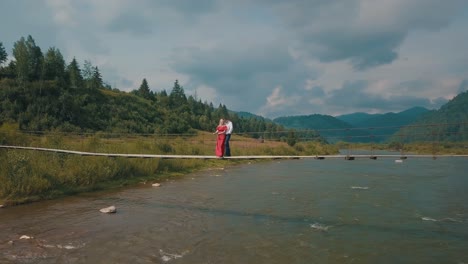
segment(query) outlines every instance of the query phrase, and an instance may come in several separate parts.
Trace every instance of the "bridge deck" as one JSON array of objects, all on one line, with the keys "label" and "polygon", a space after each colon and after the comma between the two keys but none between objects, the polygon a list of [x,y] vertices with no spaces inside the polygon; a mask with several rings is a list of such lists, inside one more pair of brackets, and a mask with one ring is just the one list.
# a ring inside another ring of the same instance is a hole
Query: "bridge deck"
[{"label": "bridge deck", "polygon": [[[359,154],[360,155],[311,155],[307,156],[301,155],[302,156],[286,155],[263,155],[241,156],[235,156],[225,157],[222,159],[314,159],[337,158],[347,159],[362,158],[398,158],[402,159],[409,158],[423,158],[446,157],[468,157],[468,155],[435,155],[397,154],[378,154],[374,155],[370,154],[363,155]],[[115,157],[138,158],[150,158],[173,159],[220,159],[220,157],[207,155],[174,155],[142,154],[133,154],[111,153],[104,153],[86,152],[69,150],[45,148],[31,147],[16,146],[0,145],[0,148],[30,150],[51,152],[58,153],[72,154],[84,156],[94,156]]]}]

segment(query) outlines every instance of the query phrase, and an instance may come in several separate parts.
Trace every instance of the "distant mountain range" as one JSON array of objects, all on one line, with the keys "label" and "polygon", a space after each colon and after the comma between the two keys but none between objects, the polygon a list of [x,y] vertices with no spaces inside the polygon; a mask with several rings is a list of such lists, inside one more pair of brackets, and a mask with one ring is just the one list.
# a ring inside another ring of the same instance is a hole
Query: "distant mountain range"
[{"label": "distant mountain range", "polygon": [[388,140],[391,136],[403,127],[411,124],[430,112],[428,109],[421,107],[415,107],[396,113],[391,112],[383,114],[371,114],[366,117],[360,113],[353,117],[353,114],[335,117],[343,121],[345,120],[354,127],[364,129],[361,131],[368,131],[373,137],[375,142],[380,142]]},{"label": "distant mountain range", "polygon": [[[344,141],[353,142],[383,142],[391,140],[423,141],[432,140],[444,140],[455,141],[468,140],[468,91],[460,94],[445,104],[438,110],[429,110],[423,107],[413,107],[403,111],[395,113],[391,112],[382,114],[371,114],[360,112],[336,116],[316,114],[295,116],[286,116],[273,119],[274,122],[288,128],[299,130],[315,130],[330,142]],[[239,116],[263,118],[260,116],[246,112],[238,112]]]},{"label": "distant mountain range", "polygon": [[406,125],[418,119],[423,114],[424,114],[430,111],[423,107],[414,107],[404,111],[396,113],[391,112],[383,114],[369,114],[360,112],[356,113],[337,116],[335,117],[338,119],[348,123],[355,127],[374,127],[395,126],[399,126]]},{"label": "distant mountain range", "polygon": [[398,113],[370,114],[360,112],[351,114],[342,115],[334,117],[329,115],[322,115],[316,114],[304,116],[291,116],[275,118],[273,121],[286,127],[299,130],[304,129],[316,130],[330,142],[342,141],[359,142],[381,142],[388,139],[402,127],[412,123],[425,114],[430,110],[422,107],[414,107]]},{"label": "distant mountain range", "polygon": [[318,131],[321,136],[326,138],[327,142],[346,141],[354,141],[349,137],[353,136],[356,137],[357,135],[356,131],[352,130],[353,126],[346,122],[329,115],[311,114],[313,115],[292,116],[280,117],[273,119],[273,122],[280,124],[288,128],[292,128],[298,130],[306,130],[304,129],[314,130]]}]

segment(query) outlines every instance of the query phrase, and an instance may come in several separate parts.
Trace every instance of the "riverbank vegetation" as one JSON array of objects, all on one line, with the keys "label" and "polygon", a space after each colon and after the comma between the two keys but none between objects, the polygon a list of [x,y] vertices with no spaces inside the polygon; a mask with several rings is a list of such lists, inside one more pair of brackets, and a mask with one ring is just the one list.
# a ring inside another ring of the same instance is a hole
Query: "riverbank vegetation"
[{"label": "riverbank vegetation", "polygon": [[[114,158],[87,156],[26,150],[0,149],[0,198],[0,204],[14,204],[54,198],[77,193],[137,184],[141,182],[158,182],[168,178],[207,168],[239,164],[246,162],[236,160],[170,159],[148,158],[130,158],[118,157]],[[159,135],[134,134],[125,136],[101,132],[92,134],[54,133],[28,134],[15,129],[15,125],[5,124],[0,128],[0,140],[2,145],[24,146],[104,153],[140,154],[200,155],[213,155],[216,136],[211,133],[199,131],[194,134],[163,136]],[[300,142],[292,146],[283,141],[262,140],[233,134],[231,141],[232,155],[305,155],[334,154],[338,152],[338,148],[318,141]]]}]

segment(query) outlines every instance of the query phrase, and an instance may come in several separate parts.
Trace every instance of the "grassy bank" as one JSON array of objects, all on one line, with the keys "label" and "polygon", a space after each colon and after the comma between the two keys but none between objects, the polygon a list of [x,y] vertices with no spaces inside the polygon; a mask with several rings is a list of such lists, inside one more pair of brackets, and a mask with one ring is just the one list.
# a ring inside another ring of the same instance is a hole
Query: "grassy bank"
[{"label": "grassy bank", "polygon": [[[206,168],[242,163],[242,161],[228,160],[211,160],[185,159],[181,160],[153,159],[95,157],[26,150],[16,150],[0,149],[0,204],[9,205],[54,198],[78,193],[136,184],[142,181],[160,181],[168,177],[175,177]],[[34,135],[21,133],[13,126],[4,125],[0,130],[0,144],[7,145],[26,146],[106,153],[159,154],[192,155],[214,155],[215,136],[209,133],[201,132],[194,136],[129,135],[121,135],[100,133],[83,135],[58,133],[38,134]],[[315,142],[299,143],[293,147],[289,146],[284,142],[266,141],[261,142],[257,140],[234,135],[231,140],[232,155],[300,155],[333,154],[338,152],[336,147]]]}]

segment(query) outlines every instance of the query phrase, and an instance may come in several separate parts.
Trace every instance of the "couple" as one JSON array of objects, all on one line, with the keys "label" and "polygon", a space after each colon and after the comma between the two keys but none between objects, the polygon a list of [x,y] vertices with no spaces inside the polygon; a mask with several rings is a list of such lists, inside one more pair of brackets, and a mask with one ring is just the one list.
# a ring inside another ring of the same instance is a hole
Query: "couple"
[{"label": "couple", "polygon": [[216,154],[217,157],[230,156],[231,156],[229,143],[232,131],[233,131],[233,125],[231,121],[229,120],[220,119],[219,123],[214,134],[217,134]]}]

